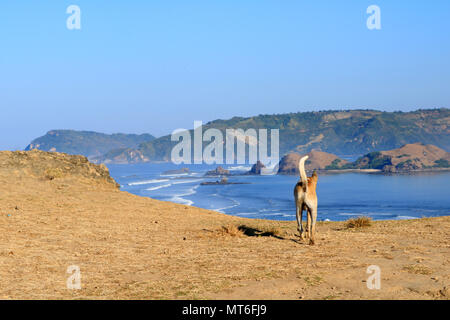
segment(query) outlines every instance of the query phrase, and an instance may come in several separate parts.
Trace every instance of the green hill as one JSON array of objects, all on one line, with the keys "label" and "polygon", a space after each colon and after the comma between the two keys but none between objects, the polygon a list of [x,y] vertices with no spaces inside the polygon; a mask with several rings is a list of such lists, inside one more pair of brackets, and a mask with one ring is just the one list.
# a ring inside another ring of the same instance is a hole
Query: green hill
[{"label": "green hill", "polygon": [[43,136],[33,140],[25,149],[26,150],[38,149],[45,151],[53,151],[62,152],[70,154],[77,154],[89,157],[99,156],[108,152],[113,149],[126,148],[136,148],[139,144],[153,140],[155,137],[149,134],[135,135],[137,134],[124,134],[120,133],[114,134],[106,134],[88,131],[62,130],[53,130],[48,132]]},{"label": "green hill", "polygon": [[[204,131],[210,128],[218,128],[224,133],[226,128],[237,128],[246,129],[251,128],[280,129],[280,156],[292,152],[303,154],[314,149],[335,154],[341,157],[355,157],[372,152],[397,148],[409,143],[417,143],[432,144],[446,150],[450,150],[450,110],[446,108],[440,109],[419,110],[411,112],[386,112],[371,110],[355,110],[308,112],[268,115],[261,115],[247,118],[237,117],[227,120],[215,120],[204,125]],[[170,134],[148,142],[143,142],[135,149],[145,161],[169,161],[172,148],[177,142],[170,142]],[[128,158],[125,154],[123,156],[118,158]]]}]

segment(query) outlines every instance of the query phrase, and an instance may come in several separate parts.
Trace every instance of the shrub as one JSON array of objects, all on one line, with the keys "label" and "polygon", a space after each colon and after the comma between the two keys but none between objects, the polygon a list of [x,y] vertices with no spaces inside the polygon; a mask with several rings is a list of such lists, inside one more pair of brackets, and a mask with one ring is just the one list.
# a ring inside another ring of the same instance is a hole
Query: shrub
[{"label": "shrub", "polygon": [[219,233],[223,235],[227,235],[235,237],[238,236],[242,236],[244,233],[240,228],[235,225],[226,225],[228,226],[223,226],[219,229]]},{"label": "shrub", "polygon": [[357,218],[352,218],[346,221],[346,225],[345,223],[346,228],[358,228],[371,226],[372,221],[373,220],[369,217],[362,216]]},{"label": "shrub", "polygon": [[341,161],[341,159],[335,159],[331,164],[325,167],[326,170],[335,170],[340,168],[339,164]]},{"label": "shrub", "polygon": [[434,167],[449,168],[450,166],[450,165],[449,161],[442,158],[440,159],[435,161],[434,163],[435,163]]},{"label": "shrub", "polygon": [[48,168],[47,170],[46,168],[44,175],[45,173],[45,178],[49,180],[52,180],[57,178],[61,178],[63,175],[63,171],[59,168]]}]

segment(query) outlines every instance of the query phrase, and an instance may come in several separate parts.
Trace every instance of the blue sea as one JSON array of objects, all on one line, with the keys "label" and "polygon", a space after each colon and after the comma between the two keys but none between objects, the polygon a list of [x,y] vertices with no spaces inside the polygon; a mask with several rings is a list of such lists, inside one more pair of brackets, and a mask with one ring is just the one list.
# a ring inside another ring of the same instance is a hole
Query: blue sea
[{"label": "blue sea", "polygon": [[[220,178],[203,177],[207,170],[216,169],[216,165],[186,165],[178,166],[170,163],[156,164],[144,163],[146,164],[108,165],[111,175],[121,186],[122,190],[141,196],[209,209],[231,215],[250,218],[281,220],[295,220],[295,207],[293,197],[293,187],[299,178],[295,176],[272,175],[266,176],[252,176],[238,175],[229,177],[228,182],[243,182],[247,184],[225,185],[200,185],[201,182],[215,181]],[[340,221],[363,215],[371,217],[375,220],[409,219],[450,215],[450,171],[441,173],[424,173],[409,175],[392,175],[353,173],[325,174],[320,175],[317,190],[319,201],[318,220]],[[235,174],[248,170],[251,166],[223,166]],[[164,174],[165,171],[179,169],[183,167],[189,168],[191,172],[182,174]]]}]

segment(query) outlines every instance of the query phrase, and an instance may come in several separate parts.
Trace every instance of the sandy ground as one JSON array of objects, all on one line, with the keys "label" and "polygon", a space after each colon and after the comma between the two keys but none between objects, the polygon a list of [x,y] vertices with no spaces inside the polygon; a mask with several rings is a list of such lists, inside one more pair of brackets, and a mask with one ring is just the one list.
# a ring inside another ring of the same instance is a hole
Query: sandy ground
[{"label": "sandy ground", "polygon": [[[206,210],[136,196],[117,190],[112,183],[93,179],[65,176],[52,179],[14,166],[0,157],[0,299],[271,299],[450,299],[450,217],[402,221],[382,221],[361,229],[346,229],[343,222],[323,222],[318,224],[316,245],[311,246],[296,237],[296,223],[237,218]],[[367,289],[367,267],[375,264],[381,269],[381,289]],[[68,289],[66,283],[69,275],[66,268],[75,264],[81,269],[81,290]],[[240,226],[245,233],[224,232],[222,226]]]}]

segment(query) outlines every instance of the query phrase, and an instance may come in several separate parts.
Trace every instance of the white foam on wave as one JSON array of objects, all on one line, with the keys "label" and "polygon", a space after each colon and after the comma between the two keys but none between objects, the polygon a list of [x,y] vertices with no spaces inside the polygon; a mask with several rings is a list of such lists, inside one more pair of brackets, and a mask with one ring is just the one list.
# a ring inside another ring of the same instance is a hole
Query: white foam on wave
[{"label": "white foam on wave", "polygon": [[279,167],[278,163],[270,166],[269,165],[264,168],[261,168],[261,175],[276,175],[278,173]]},{"label": "white foam on wave", "polygon": [[127,184],[130,186],[139,185],[152,184],[156,183],[165,182],[169,181],[169,179],[152,179],[150,180],[141,181],[131,182]]},{"label": "white foam on wave", "polygon": [[381,212],[363,212],[359,213],[340,213],[337,215],[346,216],[390,216],[394,215],[391,213]]},{"label": "white foam on wave", "polygon": [[205,180],[203,179],[199,179],[195,180],[190,180],[178,181],[174,181],[173,184],[179,184],[194,183]]},{"label": "white foam on wave", "polygon": [[174,195],[169,201],[186,205],[191,206],[195,203],[194,202],[188,199],[183,198],[183,197],[192,195],[196,193],[196,189],[200,186],[198,185],[197,185],[193,187],[189,189],[188,189],[186,193]]},{"label": "white foam on wave", "polygon": [[258,213],[260,212],[244,212],[240,213],[237,213],[233,215],[241,216],[256,215],[260,214]]},{"label": "white foam on wave", "polygon": [[[279,212],[275,213],[266,213],[263,215],[268,216],[285,216],[283,213]],[[288,215],[286,216],[290,216],[292,215]]]},{"label": "white foam on wave", "polygon": [[150,191],[157,190],[163,188],[169,187],[173,184],[164,184],[166,185],[162,185],[150,188],[145,189],[145,190]]},{"label": "white foam on wave", "polygon": [[226,168],[230,171],[249,171],[251,168],[251,166],[234,166]]},{"label": "white foam on wave", "polygon": [[160,174],[161,177],[171,177],[186,176],[190,174],[186,173],[181,173],[179,174]]},{"label": "white foam on wave", "polygon": [[225,213],[224,210],[230,209],[236,207],[240,205],[240,202],[232,198],[228,198],[223,196],[218,193],[215,193],[211,195],[220,198],[222,198],[232,202],[233,203],[232,205],[220,208],[212,209],[213,210],[221,213]]},{"label": "white foam on wave", "polygon": [[241,204],[237,201],[233,199],[230,199],[235,203],[231,205],[226,207],[215,209],[215,211],[217,211],[221,213],[225,213],[224,210],[230,209],[236,207],[240,205]]},{"label": "white foam on wave", "polygon": [[408,216],[398,216],[393,219],[398,220],[406,220],[415,219],[419,219],[418,217]]}]

